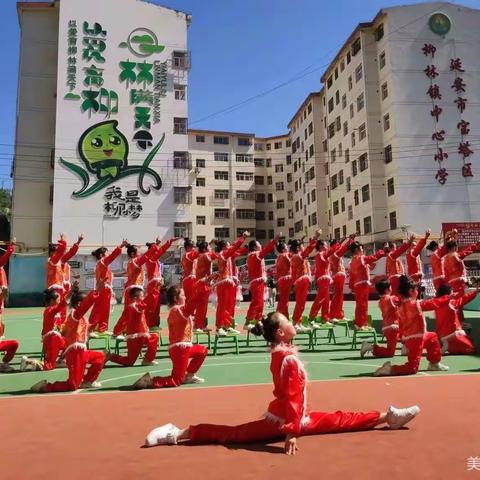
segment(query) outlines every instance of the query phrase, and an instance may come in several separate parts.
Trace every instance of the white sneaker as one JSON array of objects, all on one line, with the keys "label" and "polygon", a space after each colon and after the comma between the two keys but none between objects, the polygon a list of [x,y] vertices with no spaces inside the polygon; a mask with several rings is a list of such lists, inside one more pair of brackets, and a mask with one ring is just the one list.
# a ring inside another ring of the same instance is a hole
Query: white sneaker
[{"label": "white sneaker", "polygon": [[45,388],[48,382],[46,381],[48,380],[41,380],[32,386],[30,390],[34,393],[43,393],[45,392]]},{"label": "white sneaker", "polygon": [[200,334],[205,332],[204,331],[204,330],[200,328],[195,328],[193,332],[194,333]]},{"label": "white sneaker", "polygon": [[405,344],[402,344],[401,353],[401,355],[405,355],[404,356],[408,355],[408,350]]},{"label": "white sneaker", "polygon": [[297,333],[306,333],[311,331],[311,329],[300,324],[298,324],[294,326],[294,327]]},{"label": "white sneaker", "polygon": [[190,374],[187,374],[183,382],[181,383],[186,384],[200,384],[205,382],[205,380],[204,379],[199,377],[195,374],[194,374],[188,373]]},{"label": "white sneaker", "polygon": [[156,360],[150,361],[143,360],[141,364],[143,366],[153,366],[158,365],[158,362]]},{"label": "white sneaker", "polygon": [[389,361],[387,361],[379,368],[374,372],[374,376],[387,376],[391,375],[391,362]]},{"label": "white sneaker", "polygon": [[90,338],[99,338],[99,334],[96,332],[90,332],[89,337]]},{"label": "white sneaker", "polygon": [[80,388],[84,389],[95,388],[99,388],[103,385],[100,382],[96,381],[92,382],[82,382],[80,386]]},{"label": "white sneaker", "polygon": [[232,327],[228,327],[230,328],[227,328],[227,333],[230,334],[240,334],[240,332]]},{"label": "white sneaker", "polygon": [[10,373],[14,371],[14,369],[10,364],[3,362],[4,363],[0,363],[0,373]]},{"label": "white sneaker", "polygon": [[429,362],[427,367],[427,371],[448,371],[449,369],[449,367],[439,362],[437,363],[433,363]]},{"label": "white sneaker", "polygon": [[122,341],[126,341],[126,339],[124,335],[119,335],[112,338],[116,339],[114,340]]},{"label": "white sneaker", "polygon": [[361,358],[364,358],[367,352],[372,352],[373,349],[373,345],[367,341],[364,341],[362,344],[360,351],[360,354]]},{"label": "white sneaker", "polygon": [[226,336],[227,334],[227,333],[223,328],[219,328],[218,330],[217,328],[216,334],[219,336]]},{"label": "white sneaker", "polygon": [[387,413],[386,422],[390,429],[400,429],[420,413],[420,409],[417,405],[406,408],[400,409],[390,406]]},{"label": "white sneaker", "polygon": [[310,324],[311,328],[315,330],[321,328],[320,324],[316,323],[315,321],[311,321]]},{"label": "white sneaker", "polygon": [[250,331],[254,328],[255,324],[253,323],[248,323],[244,325],[243,329],[246,331]]},{"label": "white sneaker", "polygon": [[177,438],[180,432],[179,428],[172,424],[166,424],[151,431],[147,436],[145,442],[145,447],[150,447],[158,445],[177,445]]},{"label": "white sneaker", "polygon": [[146,373],[141,377],[133,384],[133,388],[137,390],[143,389],[150,388],[152,384],[152,379],[149,373]]},{"label": "white sneaker", "polygon": [[27,371],[28,365],[28,360],[29,360],[27,356],[22,356],[21,360],[20,369],[23,372]]}]

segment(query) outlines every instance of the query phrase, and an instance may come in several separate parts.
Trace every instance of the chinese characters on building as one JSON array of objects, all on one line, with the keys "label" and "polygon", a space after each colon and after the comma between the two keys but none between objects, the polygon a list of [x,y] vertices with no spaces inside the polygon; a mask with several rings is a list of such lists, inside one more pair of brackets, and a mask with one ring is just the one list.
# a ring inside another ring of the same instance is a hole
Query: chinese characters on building
[{"label": "chinese characters on building", "polygon": [[68,87],[70,94],[75,90],[77,82],[77,56],[76,58],[77,50],[77,25],[75,20],[70,20],[68,24],[68,29],[67,68],[67,76],[66,83]]},{"label": "chinese characters on building", "polygon": [[139,218],[142,211],[142,206],[140,198],[138,194],[138,190],[132,190],[126,191],[124,196],[121,188],[117,186],[112,186],[107,188],[104,195],[104,218],[120,218],[129,217],[133,219]]}]

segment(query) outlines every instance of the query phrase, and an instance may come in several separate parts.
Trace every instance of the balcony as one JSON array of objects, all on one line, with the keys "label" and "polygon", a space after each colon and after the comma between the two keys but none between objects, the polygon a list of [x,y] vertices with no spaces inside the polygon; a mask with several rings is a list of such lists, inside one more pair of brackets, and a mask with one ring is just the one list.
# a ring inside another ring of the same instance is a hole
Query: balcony
[{"label": "balcony", "polygon": [[172,51],[172,69],[177,70],[191,70],[191,53],[188,51]]},{"label": "balcony", "polygon": [[213,207],[228,208],[229,208],[230,204],[230,200],[227,198],[218,198],[214,196],[210,196],[209,199],[209,206]]}]

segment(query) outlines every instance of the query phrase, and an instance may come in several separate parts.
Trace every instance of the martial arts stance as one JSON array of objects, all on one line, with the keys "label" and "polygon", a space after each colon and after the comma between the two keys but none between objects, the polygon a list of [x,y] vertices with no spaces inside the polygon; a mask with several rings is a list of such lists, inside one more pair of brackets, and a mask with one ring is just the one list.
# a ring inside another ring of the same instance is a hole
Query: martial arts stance
[{"label": "martial arts stance", "polygon": [[195,266],[195,262],[199,255],[199,250],[194,248],[194,243],[188,238],[184,238],[184,246],[185,252],[181,260],[182,268],[183,272],[182,281],[182,287],[184,290],[186,298],[186,303],[189,304],[192,300],[195,294],[196,277]]},{"label": "martial arts stance", "polygon": [[410,247],[414,241],[414,237],[412,234],[408,242],[403,242],[400,246],[396,248],[393,242],[386,242],[383,246],[383,250],[386,255],[386,274],[390,282],[393,295],[397,295],[398,291],[399,279],[404,273],[404,268],[400,258]]},{"label": "martial arts stance", "polygon": [[278,312],[289,318],[289,302],[292,285],[293,285],[291,267],[291,256],[288,247],[284,241],[279,241],[277,245],[276,275],[278,287],[278,297],[277,312]]},{"label": "martial arts stance", "polygon": [[289,344],[297,332],[284,315],[271,312],[263,322],[258,322],[252,331],[255,335],[263,335],[266,341],[272,344],[270,370],[272,374],[274,386],[274,399],[268,407],[268,411],[263,419],[236,426],[202,424],[180,429],[171,424],[156,428],[147,435],[145,445],[150,446],[188,442],[199,444],[228,444],[262,442],[285,438],[285,454],[294,455],[297,450],[297,438],[301,436],[330,433],[360,431],[374,428],[384,423],[391,429],[399,429],[415,417],[420,411],[418,406],[400,409],[390,406],[386,412],[371,411],[367,412],[348,412],[338,411],[333,413],[317,412],[307,410],[307,374],[304,366],[298,357],[296,349]]},{"label": "martial arts stance", "polygon": [[408,275],[417,286],[420,294],[420,289],[422,281],[423,275],[423,270],[420,255],[425,246],[428,239],[430,237],[431,231],[427,230],[424,237],[420,239],[418,243],[413,240],[406,254],[407,271]]}]

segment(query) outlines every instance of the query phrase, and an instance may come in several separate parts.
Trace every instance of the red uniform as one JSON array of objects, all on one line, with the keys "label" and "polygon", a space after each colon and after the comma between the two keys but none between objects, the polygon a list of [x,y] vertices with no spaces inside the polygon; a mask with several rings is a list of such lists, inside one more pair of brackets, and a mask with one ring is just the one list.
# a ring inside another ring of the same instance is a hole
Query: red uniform
[{"label": "red uniform", "polygon": [[276,276],[278,287],[278,292],[279,298],[277,306],[277,312],[281,313],[289,319],[289,314],[288,307],[291,289],[293,284],[291,272],[291,254],[288,252],[284,252],[277,257],[276,264]]},{"label": "red uniform", "polygon": [[434,299],[437,306],[435,311],[436,323],[436,331],[442,344],[450,354],[462,354],[473,355],[475,351],[474,345],[463,329],[460,322],[458,310],[471,301],[477,296],[477,290],[458,298],[453,298],[446,296]]},{"label": "red uniform", "polygon": [[292,319],[294,324],[298,325],[302,323],[302,318],[308,294],[310,288],[311,276],[310,266],[308,261],[308,257],[315,247],[316,243],[316,240],[311,240],[308,246],[304,250],[303,248],[297,253],[291,255],[292,281],[295,287],[295,306]]},{"label": "red uniform", "polygon": [[218,273],[218,277],[216,285],[217,298],[216,319],[216,328],[228,328],[232,327],[233,319],[231,305],[236,299],[236,285],[233,279],[233,273],[232,258],[237,250],[241,247],[245,237],[241,236],[234,244],[217,254]]},{"label": "red uniform", "polygon": [[46,269],[47,279],[47,288],[53,288],[60,293],[64,293],[64,283],[63,285],[64,275],[61,261],[66,251],[67,243],[63,240],[59,240],[56,249],[48,260]]},{"label": "red uniform", "polygon": [[344,316],[343,306],[344,302],[344,288],[346,275],[343,258],[349,247],[354,242],[350,238],[347,242],[341,245],[336,244],[333,254],[329,257],[330,269],[333,282],[333,291],[331,303],[330,302],[329,318],[342,320]]},{"label": "red uniform", "polygon": [[2,360],[5,364],[11,361],[15,355],[16,351],[18,350],[19,344],[17,340],[1,340],[3,336],[4,332],[4,326],[2,321],[3,311],[3,306],[0,307],[0,351],[5,353]]},{"label": "red uniform", "polygon": [[458,252],[451,252],[446,254],[444,258],[444,264],[445,280],[451,287],[454,294],[458,296],[463,296],[465,292],[465,286],[467,279],[466,269],[464,264],[463,259],[477,251],[477,244],[472,244]]},{"label": "red uniform", "polygon": [[430,257],[432,272],[432,278],[435,291],[445,282],[443,259],[446,252],[445,246],[443,245],[436,250]]},{"label": "red uniform", "polygon": [[192,302],[195,294],[196,276],[195,267],[196,269],[196,259],[198,258],[199,254],[198,250],[192,249],[184,254],[181,260],[182,267],[183,273],[182,282],[182,286],[186,299],[186,303]]},{"label": "red uniform", "polygon": [[387,346],[383,347],[375,344],[372,351],[374,356],[383,358],[388,357],[392,357],[394,356],[399,336],[398,308],[399,302],[399,298],[391,295],[383,295],[378,302],[379,307],[382,313],[382,318],[383,322],[382,329],[384,335],[387,342]]},{"label": "red uniform", "polygon": [[378,411],[364,412],[345,412],[339,411],[331,413],[308,411],[307,406],[307,375],[303,364],[298,358],[296,350],[292,347],[287,345],[278,345],[273,348],[270,369],[272,374],[274,386],[273,394],[275,398],[268,406],[268,411],[263,419],[236,426],[230,426],[203,424],[188,427],[190,439],[193,443],[219,443],[224,444],[258,442],[274,439],[290,434],[297,436],[364,430],[373,428],[377,425],[380,415]]},{"label": "red uniform", "polygon": [[251,299],[249,307],[246,316],[246,322],[258,321],[262,318],[264,306],[264,300],[266,280],[267,280],[264,258],[274,250],[275,244],[275,240],[271,240],[261,250],[249,252],[247,259],[247,266],[250,283],[249,284]]},{"label": "red uniform", "polygon": [[[8,279],[4,267],[8,262],[11,256],[15,250],[15,245],[9,244],[6,250],[0,258],[0,286],[8,289]],[[3,312],[4,304],[4,297],[0,295],[0,316]]]},{"label": "red uniform", "polygon": [[402,254],[406,252],[410,245],[408,242],[404,242],[401,246],[388,253],[386,257],[386,274],[390,282],[393,295],[397,295],[400,278],[404,273],[404,268],[402,263],[399,258]]},{"label": "red uniform", "polygon": [[355,313],[354,324],[359,328],[368,324],[368,300],[371,283],[370,282],[370,270],[379,259],[385,255],[384,251],[379,249],[375,254],[370,256],[360,255],[355,255],[352,259],[349,268],[349,286],[355,297]]},{"label": "red uniform", "polygon": [[146,320],[145,313],[151,299],[147,297],[142,301],[138,301],[130,303],[125,310],[126,328],[127,356],[123,356],[115,354],[110,355],[110,360],[115,363],[126,366],[132,366],[135,362],[140,354],[143,346],[148,347],[144,359],[145,362],[151,362],[155,360],[159,339],[157,333],[150,333]]},{"label": "red uniform", "polygon": [[55,368],[59,352],[65,348],[65,341],[62,335],[55,327],[59,327],[63,325],[62,313],[67,310],[67,303],[63,295],[59,303],[55,305],[46,307],[43,314],[43,327],[41,331],[44,355],[44,370],[51,370]]},{"label": "red uniform", "polygon": [[329,320],[330,294],[329,290],[331,281],[329,257],[335,252],[335,248],[331,248],[326,250],[318,252],[315,257],[315,273],[317,288],[316,296],[310,310],[309,318],[313,321],[321,309],[322,320],[325,321]]},{"label": "red uniform", "polygon": [[[82,382],[92,383],[98,378],[105,362],[105,356],[103,352],[88,350],[86,345],[88,337],[88,322],[85,317],[86,312],[92,307],[98,296],[96,292],[90,292],[88,296],[79,304],[77,308],[71,311],[63,327],[63,333],[65,340],[65,359],[69,373],[69,378],[65,381],[59,381],[52,383],[48,383],[45,390],[47,392],[57,392],[72,391],[78,389]],[[86,364],[91,365],[85,373]]]},{"label": "red uniform", "polygon": [[[71,268],[68,262],[78,253],[79,247],[79,242],[75,242],[72,246],[61,258],[61,262],[63,277],[63,291],[65,295],[68,294],[71,289]],[[66,302],[60,314],[61,318],[60,325],[66,321],[67,315],[67,307]]]},{"label": "red uniform", "polygon": [[208,349],[202,345],[192,345],[192,338],[193,322],[191,316],[193,312],[193,303],[190,307],[177,305],[171,308],[168,318],[169,340],[170,344],[169,349],[169,355],[172,361],[172,372],[170,376],[166,377],[153,377],[152,382],[152,387],[156,388],[173,387],[180,386],[183,382],[187,373],[194,374],[200,369],[208,353]]},{"label": "red uniform", "polygon": [[236,263],[236,259],[241,256],[247,255],[248,249],[244,246],[237,250],[234,254],[231,259],[232,263],[232,278],[235,284],[235,297],[230,298],[231,302],[229,307],[231,314],[232,318],[235,318],[235,312],[237,297],[239,293],[242,294],[242,288],[240,284],[240,281],[238,277],[238,267]]},{"label": "red uniform", "polygon": [[409,250],[406,255],[407,268],[408,276],[418,285],[420,285],[423,276],[423,272],[421,260],[420,255],[422,251],[426,244],[427,238],[422,238],[414,248]]},{"label": "red uniform", "polygon": [[97,327],[99,332],[104,332],[108,329],[108,325],[110,314],[112,291],[113,274],[109,267],[109,265],[121,254],[121,247],[119,246],[114,249],[109,255],[99,260],[96,265],[96,271],[95,273],[97,282],[104,278],[106,282],[104,288],[99,292],[89,318],[89,327],[92,332]]},{"label": "red uniform", "polygon": [[427,360],[431,363],[435,364],[440,362],[441,358],[441,350],[437,335],[433,332],[428,332],[423,311],[433,311],[436,307],[435,300],[425,300],[421,301],[414,299],[402,299],[398,310],[400,334],[402,340],[408,352],[408,361],[403,365],[395,365],[391,367],[391,375],[409,375],[417,373],[422,355],[423,349],[427,349]]},{"label": "red uniform", "polygon": [[[196,277],[194,298],[195,324],[195,329],[204,329],[207,325],[207,313],[209,297],[211,292],[210,280],[210,276],[212,273],[212,262],[217,258],[217,254],[211,251],[209,252],[200,253],[196,261],[195,272]],[[190,305],[188,307],[190,310]]]}]

